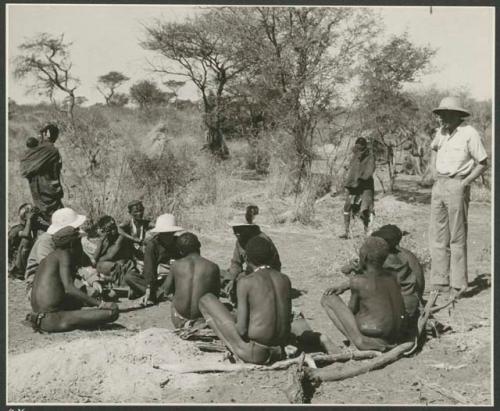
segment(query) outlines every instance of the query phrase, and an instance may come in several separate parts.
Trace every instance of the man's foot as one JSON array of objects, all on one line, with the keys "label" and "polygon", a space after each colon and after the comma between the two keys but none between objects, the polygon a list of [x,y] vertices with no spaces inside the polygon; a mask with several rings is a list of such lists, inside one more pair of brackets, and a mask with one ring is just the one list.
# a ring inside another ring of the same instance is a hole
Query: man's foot
[{"label": "man's foot", "polygon": [[134,300],[142,296],[139,294],[134,290],[130,288],[129,287],[128,294],[128,299],[130,300]]}]

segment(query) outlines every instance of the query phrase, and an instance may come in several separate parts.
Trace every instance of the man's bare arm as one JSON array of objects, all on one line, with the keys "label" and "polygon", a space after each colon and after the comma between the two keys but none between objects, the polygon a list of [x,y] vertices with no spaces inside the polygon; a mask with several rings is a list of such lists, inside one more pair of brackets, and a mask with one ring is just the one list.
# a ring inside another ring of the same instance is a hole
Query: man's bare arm
[{"label": "man's bare arm", "polygon": [[176,263],[174,262],[170,267],[170,271],[165,282],[164,291],[165,289],[165,294],[168,295],[172,293],[175,288],[175,274],[177,270],[176,267]]},{"label": "man's bare arm", "polygon": [[436,160],[437,154],[435,150],[431,150],[431,154],[430,165],[431,173],[433,180],[435,180],[437,179]]},{"label": "man's bare arm", "polygon": [[462,185],[466,186],[470,184],[481,175],[485,172],[488,167],[487,160],[487,158],[476,165],[470,174],[462,181]]},{"label": "man's bare arm", "polygon": [[142,243],[142,240],[139,238],[133,236],[125,232],[123,228],[126,224],[126,223],[122,224],[121,224],[117,227],[119,235],[134,242],[135,243]]},{"label": "man's bare arm", "polygon": [[106,251],[103,255],[99,257],[97,261],[99,262],[106,261],[113,261],[113,259],[119,251],[124,239],[123,237],[119,235],[117,239]]},{"label": "man's bare arm", "polygon": [[359,310],[359,303],[360,297],[359,299],[359,294],[355,280],[351,279],[350,284],[351,296],[348,305],[349,309],[351,310],[353,314],[356,314]]},{"label": "man's bare arm", "polygon": [[237,320],[236,327],[239,334],[243,337],[247,335],[248,331],[249,312],[248,311],[248,302],[247,295],[248,297],[248,292],[245,279],[241,279],[241,280],[237,282],[237,299],[238,303],[237,312]]},{"label": "man's bare arm", "polygon": [[71,262],[71,256],[68,251],[60,252],[59,269],[60,277],[66,293],[71,296],[88,305],[93,306],[99,306],[100,302],[84,293],[74,286],[74,277],[72,273],[73,266]]}]

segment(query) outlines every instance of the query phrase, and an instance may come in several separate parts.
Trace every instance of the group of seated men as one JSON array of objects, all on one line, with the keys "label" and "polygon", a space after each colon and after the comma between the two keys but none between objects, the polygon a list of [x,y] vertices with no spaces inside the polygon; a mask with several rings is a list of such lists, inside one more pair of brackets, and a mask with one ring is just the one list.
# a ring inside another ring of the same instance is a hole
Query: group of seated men
[{"label": "group of seated men", "polygon": [[[130,221],[118,227],[111,216],[100,217],[95,227],[85,225],[86,218],[67,208],[56,211],[46,232],[39,235],[30,252],[26,269],[26,278],[32,311],[27,318],[36,330],[52,332],[97,326],[118,319],[119,312],[117,304],[110,301],[114,289],[127,286],[129,299],[141,298],[142,305],[154,304],[172,293],[171,318],[176,328],[204,320],[238,360],[263,365],[284,357],[284,346],[305,343],[306,336],[316,336],[319,344],[326,352],[332,350],[332,342],[319,333],[313,333],[303,319],[292,311],[292,286],[289,278],[281,272],[281,261],[275,245],[253,220],[258,213],[257,206],[248,206],[245,215],[231,223],[236,242],[230,270],[220,270],[218,265],[200,256],[201,244],[196,236],[176,225],[173,214],[159,215],[154,226],[144,216],[143,204],[137,201],[129,204]],[[325,290],[321,303],[330,319],[347,340],[359,349],[386,350],[405,339],[412,338],[424,285],[422,268],[413,253],[398,246],[403,234],[395,225],[386,225],[365,240],[359,251],[359,258],[341,269],[347,276],[346,282]],[[347,306],[339,296],[349,288],[351,296]],[[226,296],[232,304],[220,302]]]}]

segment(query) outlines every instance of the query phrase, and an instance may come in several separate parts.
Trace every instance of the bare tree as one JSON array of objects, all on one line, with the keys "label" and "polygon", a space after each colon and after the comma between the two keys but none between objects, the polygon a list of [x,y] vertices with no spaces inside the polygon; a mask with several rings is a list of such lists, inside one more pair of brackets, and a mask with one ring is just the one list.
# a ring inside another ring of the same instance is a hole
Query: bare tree
[{"label": "bare tree", "polygon": [[390,182],[390,190],[393,189],[396,175],[394,167],[394,152],[405,145],[412,146],[418,145],[416,139],[420,131],[421,121],[415,121],[418,117],[418,105],[409,93],[404,92],[403,86],[412,82],[427,68],[435,52],[432,48],[415,46],[408,40],[407,35],[394,36],[385,44],[370,50],[364,66],[361,71],[360,118],[365,130],[370,131],[376,142],[385,152],[385,160]]},{"label": "bare tree", "polygon": [[68,98],[67,112],[73,122],[74,121],[73,114],[76,98],[75,93],[80,81],[71,74],[72,64],[70,59],[69,48],[72,44],[64,42],[64,34],[57,37],[51,35],[47,33],[41,33],[35,37],[21,44],[19,47],[21,54],[14,59],[15,67],[14,74],[16,78],[22,79],[32,77],[34,84],[30,91],[36,90],[43,93],[49,97],[51,101],[55,104],[55,93],[59,91],[63,92]]},{"label": "bare tree", "polygon": [[116,100],[115,95],[116,89],[122,85],[130,79],[122,73],[116,71],[112,71],[108,73],[99,77],[97,84],[97,89],[103,96],[107,105],[117,105],[116,102],[122,103],[122,99],[121,94]]},{"label": "bare tree", "polygon": [[229,44],[232,40],[226,34],[222,25],[218,24],[215,12],[211,11],[185,23],[166,23],[159,20],[145,27],[146,37],[141,44],[144,48],[156,52],[166,59],[159,62],[150,62],[154,71],[167,74],[182,76],[192,81],[201,93],[207,130],[207,145],[211,152],[222,157],[228,156],[228,149],[221,128],[221,124],[223,120],[223,96],[227,83],[244,70],[245,66],[228,54]]}]

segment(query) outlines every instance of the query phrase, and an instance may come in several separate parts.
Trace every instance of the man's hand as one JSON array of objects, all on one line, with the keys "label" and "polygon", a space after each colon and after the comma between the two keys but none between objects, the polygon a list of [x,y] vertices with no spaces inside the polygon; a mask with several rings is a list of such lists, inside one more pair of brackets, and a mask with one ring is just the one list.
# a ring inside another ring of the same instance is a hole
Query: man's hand
[{"label": "man's hand", "polygon": [[145,294],[142,299],[141,301],[141,305],[145,307],[149,306],[154,305],[154,301],[151,300],[151,291],[150,287],[147,287],[146,290]]},{"label": "man's hand", "polygon": [[348,290],[349,289],[349,285],[347,284],[341,284],[328,288],[324,293],[324,295],[339,295]]},{"label": "man's hand", "polygon": [[93,288],[97,291],[99,295],[101,295],[103,291],[102,285],[97,281],[94,281],[92,284],[92,288]]},{"label": "man's hand", "polygon": [[98,307],[100,309],[118,310],[118,305],[115,303],[111,302],[107,302],[101,301]]}]

